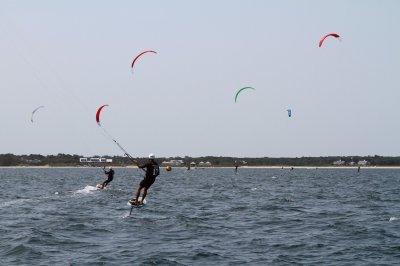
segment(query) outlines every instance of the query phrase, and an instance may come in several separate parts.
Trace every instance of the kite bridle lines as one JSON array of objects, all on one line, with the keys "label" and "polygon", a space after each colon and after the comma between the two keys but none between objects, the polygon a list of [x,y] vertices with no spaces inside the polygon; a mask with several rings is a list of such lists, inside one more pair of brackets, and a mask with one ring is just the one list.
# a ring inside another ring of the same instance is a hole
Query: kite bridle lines
[{"label": "kite bridle lines", "polygon": [[100,123],[98,123],[99,126],[102,130],[104,134],[104,136],[105,136],[109,139],[121,149],[127,157],[133,160],[133,157],[123,148],[109,132],[103,127],[102,127]]}]

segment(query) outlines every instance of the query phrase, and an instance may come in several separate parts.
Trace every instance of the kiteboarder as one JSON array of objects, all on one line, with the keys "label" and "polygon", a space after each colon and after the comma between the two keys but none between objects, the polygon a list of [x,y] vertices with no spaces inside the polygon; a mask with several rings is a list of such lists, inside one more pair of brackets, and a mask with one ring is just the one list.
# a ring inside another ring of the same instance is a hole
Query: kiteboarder
[{"label": "kiteboarder", "polygon": [[[136,193],[135,198],[131,199],[129,202],[133,205],[137,205],[144,202],[144,200],[147,194],[147,191],[150,187],[155,181],[156,177],[158,176],[160,172],[158,163],[155,160],[155,155],[150,153],[148,162],[144,164],[140,164],[137,160],[133,160],[133,161],[138,167],[142,169],[146,169],[146,173],[144,178],[139,184],[136,189]],[[138,202],[139,197],[142,189],[144,189],[142,196],[141,202]]]},{"label": "kiteboarder", "polygon": [[107,180],[106,180],[102,183],[98,185],[98,188],[103,189],[113,180],[114,174],[115,173],[111,166],[109,168],[108,166],[108,171],[105,170],[105,167],[103,167],[104,173],[108,176]]},{"label": "kiteboarder", "polygon": [[239,166],[237,161],[235,161],[235,172],[236,174],[238,170],[238,166]]}]

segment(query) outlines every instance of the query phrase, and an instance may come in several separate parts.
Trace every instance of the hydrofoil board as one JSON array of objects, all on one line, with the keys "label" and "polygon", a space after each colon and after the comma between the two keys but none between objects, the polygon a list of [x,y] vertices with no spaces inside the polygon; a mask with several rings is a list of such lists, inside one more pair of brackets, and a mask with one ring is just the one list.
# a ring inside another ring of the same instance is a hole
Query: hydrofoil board
[{"label": "hydrofoil board", "polygon": [[138,197],[140,198],[138,199],[140,203],[139,205],[132,204],[131,200],[130,202],[129,200],[127,204],[130,206],[139,208],[144,206],[144,204],[145,206],[147,202],[146,199],[142,202],[142,197]]}]

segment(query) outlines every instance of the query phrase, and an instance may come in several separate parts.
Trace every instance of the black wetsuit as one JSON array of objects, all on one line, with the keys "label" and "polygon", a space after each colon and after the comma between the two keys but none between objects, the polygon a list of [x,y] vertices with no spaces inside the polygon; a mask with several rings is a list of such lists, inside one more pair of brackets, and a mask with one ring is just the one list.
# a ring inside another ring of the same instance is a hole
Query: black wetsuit
[{"label": "black wetsuit", "polygon": [[149,160],[146,164],[140,165],[138,167],[143,169],[146,168],[146,174],[143,180],[140,182],[140,186],[145,188],[147,189],[154,183],[156,178],[159,174],[160,173],[159,166],[157,162],[153,160]]},{"label": "black wetsuit", "polygon": [[103,182],[104,186],[105,186],[113,180],[114,175],[114,171],[115,170],[111,169],[108,171],[104,171],[105,173],[108,177],[108,179],[107,180]]}]

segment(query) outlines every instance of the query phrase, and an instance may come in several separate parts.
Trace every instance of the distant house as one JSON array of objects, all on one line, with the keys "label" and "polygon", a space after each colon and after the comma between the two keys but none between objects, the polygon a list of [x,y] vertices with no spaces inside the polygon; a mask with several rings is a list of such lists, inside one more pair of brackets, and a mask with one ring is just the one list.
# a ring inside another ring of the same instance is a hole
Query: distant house
[{"label": "distant house", "polygon": [[113,161],[112,159],[102,158],[94,157],[90,158],[82,157],[84,158],[80,158],[79,161],[81,163],[112,163]]},{"label": "distant house", "polygon": [[167,166],[165,165],[174,166],[183,166],[184,164],[183,160],[172,160],[168,161],[164,161],[163,160],[162,165]]},{"label": "distant house", "polygon": [[191,162],[190,165],[191,167],[195,167],[196,165],[196,163],[195,162]]},{"label": "distant house", "polygon": [[40,164],[42,161],[38,159],[34,159],[32,160],[25,160],[26,163],[31,164]]},{"label": "distant house", "polygon": [[338,166],[344,165],[345,163],[345,161],[339,160],[338,161],[334,161],[333,164],[333,165]]},{"label": "distant house", "polygon": [[213,165],[208,161],[206,162],[201,162],[197,165],[200,167],[209,167]]},{"label": "distant house", "polygon": [[365,166],[370,163],[367,162],[369,161],[364,160],[360,161],[356,164],[358,165],[361,166]]}]

